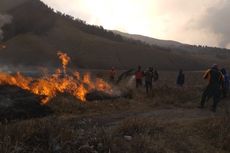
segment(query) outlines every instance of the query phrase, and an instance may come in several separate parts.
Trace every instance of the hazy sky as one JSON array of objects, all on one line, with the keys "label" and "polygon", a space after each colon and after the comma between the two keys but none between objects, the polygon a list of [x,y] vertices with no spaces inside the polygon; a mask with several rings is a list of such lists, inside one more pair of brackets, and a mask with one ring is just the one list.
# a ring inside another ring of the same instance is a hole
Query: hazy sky
[{"label": "hazy sky", "polygon": [[86,21],[88,24],[102,25],[105,29],[118,30],[125,32],[144,35],[160,39],[175,40],[186,43],[193,44],[200,44],[204,45],[225,47],[230,48],[230,0],[41,0],[55,9]]}]

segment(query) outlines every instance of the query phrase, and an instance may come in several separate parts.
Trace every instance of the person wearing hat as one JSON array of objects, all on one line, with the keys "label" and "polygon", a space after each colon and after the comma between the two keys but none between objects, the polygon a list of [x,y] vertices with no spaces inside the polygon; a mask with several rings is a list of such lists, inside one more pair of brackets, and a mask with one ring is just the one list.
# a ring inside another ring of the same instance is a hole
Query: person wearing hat
[{"label": "person wearing hat", "polygon": [[201,105],[200,108],[204,108],[204,106],[205,102],[211,98],[213,98],[213,104],[212,111],[215,112],[216,112],[217,104],[219,103],[221,94],[221,89],[224,77],[223,76],[223,75],[219,69],[217,64],[213,64],[213,66],[205,72],[204,76],[202,77],[207,80],[208,80],[208,84],[205,90],[202,95],[201,101]]}]

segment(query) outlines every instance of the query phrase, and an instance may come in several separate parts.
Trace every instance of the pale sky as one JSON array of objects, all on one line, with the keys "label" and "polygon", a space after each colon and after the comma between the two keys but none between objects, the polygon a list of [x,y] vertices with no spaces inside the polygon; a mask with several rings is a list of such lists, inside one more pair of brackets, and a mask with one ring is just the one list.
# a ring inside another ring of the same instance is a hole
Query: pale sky
[{"label": "pale sky", "polygon": [[191,44],[197,44],[230,48],[230,0],[41,0],[56,10],[66,13],[76,18],[80,18],[90,24],[98,25],[102,25],[105,29],[116,30],[133,34],[139,34],[155,38],[169,40],[173,40]]}]

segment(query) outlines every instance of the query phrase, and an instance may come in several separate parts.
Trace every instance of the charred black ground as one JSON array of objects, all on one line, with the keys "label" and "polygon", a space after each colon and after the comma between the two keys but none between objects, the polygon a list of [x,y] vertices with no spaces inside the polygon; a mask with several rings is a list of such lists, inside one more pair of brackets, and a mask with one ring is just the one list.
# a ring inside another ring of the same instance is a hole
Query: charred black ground
[{"label": "charred black ground", "polygon": [[52,114],[52,110],[47,106],[43,105],[41,105],[41,97],[35,95],[27,91],[15,86],[5,85],[0,85],[0,121],[6,121],[18,119],[27,119],[31,118],[42,117]]}]

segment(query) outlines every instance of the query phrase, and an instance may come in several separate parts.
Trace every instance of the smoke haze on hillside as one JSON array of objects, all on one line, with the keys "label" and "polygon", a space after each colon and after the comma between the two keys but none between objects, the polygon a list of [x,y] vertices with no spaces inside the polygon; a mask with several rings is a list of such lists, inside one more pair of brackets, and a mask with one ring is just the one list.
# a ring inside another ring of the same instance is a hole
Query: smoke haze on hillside
[{"label": "smoke haze on hillside", "polygon": [[9,15],[0,14],[0,41],[3,39],[4,35],[2,29],[2,27],[6,24],[7,24],[11,23],[12,19],[13,18]]}]

